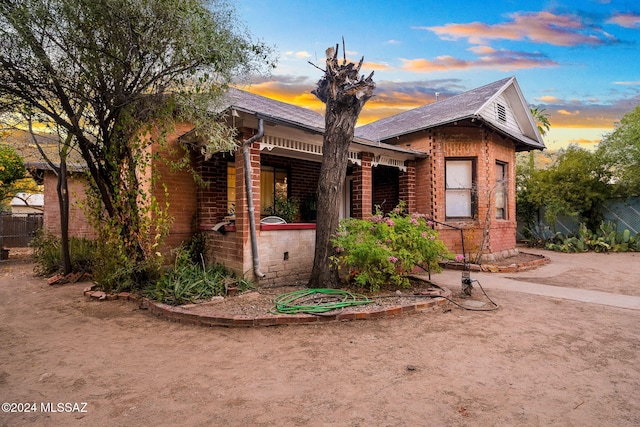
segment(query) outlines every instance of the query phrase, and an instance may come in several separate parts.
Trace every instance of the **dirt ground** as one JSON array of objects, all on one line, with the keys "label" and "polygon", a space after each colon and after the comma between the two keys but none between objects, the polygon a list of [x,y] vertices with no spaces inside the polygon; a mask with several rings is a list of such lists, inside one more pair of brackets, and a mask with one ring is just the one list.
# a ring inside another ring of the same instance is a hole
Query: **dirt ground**
[{"label": "dirt ground", "polygon": [[[496,312],[471,312],[453,306],[397,318],[327,324],[249,328],[208,328],[172,323],[152,316],[131,303],[87,301],[81,294],[86,283],[52,287],[32,274],[33,265],[23,259],[0,262],[0,403],[8,402],[23,413],[0,412],[0,426],[43,425],[139,426],[144,425],[239,426],[466,426],[520,425],[535,426],[640,426],[640,311],[490,288],[489,272],[481,276],[488,294],[501,306]],[[581,287],[640,296],[640,254],[558,254],[545,252],[553,262],[532,271],[500,275],[557,286]]]}]

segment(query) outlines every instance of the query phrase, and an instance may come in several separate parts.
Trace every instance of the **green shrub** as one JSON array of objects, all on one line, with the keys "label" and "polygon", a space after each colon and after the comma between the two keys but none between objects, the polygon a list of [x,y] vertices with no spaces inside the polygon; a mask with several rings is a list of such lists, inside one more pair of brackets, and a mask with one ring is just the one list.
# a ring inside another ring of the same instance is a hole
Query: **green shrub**
[{"label": "green shrub", "polygon": [[60,247],[60,239],[51,233],[40,228],[36,233],[35,237],[31,241],[29,245],[33,248],[33,259],[36,265],[35,269],[35,273],[42,276],[52,274],[58,271],[62,267],[62,263]]},{"label": "green shrub", "polygon": [[[34,250],[33,259],[36,265],[35,270],[36,274],[41,275],[50,275],[62,270],[63,266],[61,250],[61,242],[59,237],[47,231],[40,229],[30,243],[30,245]],[[94,241],[85,238],[69,237],[69,250],[71,262],[71,267],[73,272],[91,272],[96,250],[96,245]]]},{"label": "green shrub", "polygon": [[154,283],[161,276],[162,262],[162,258],[159,254],[156,258],[148,257],[142,262],[136,262],[128,257],[123,244],[112,240],[108,242],[97,242],[96,247],[95,255],[92,262],[92,270],[93,278],[100,286],[103,291],[108,292],[113,292],[132,291],[144,288],[150,283]]},{"label": "green shrub", "polygon": [[406,288],[410,286],[408,276],[417,266],[430,271],[441,271],[438,262],[441,257],[450,257],[449,251],[439,238],[437,231],[432,228],[432,223],[422,215],[418,214],[409,215],[403,214],[404,204],[402,203],[385,217],[378,208],[372,219],[364,220],[349,218],[341,221],[339,229],[332,241],[336,254],[330,258],[339,269],[345,269],[347,278],[358,287],[376,291],[388,285]]},{"label": "green shrub", "polygon": [[[218,295],[226,295],[228,288],[238,288],[243,291],[252,287],[252,282],[237,277],[222,265],[208,266],[204,263],[204,258],[200,256],[202,247],[202,236],[196,236],[176,250],[174,266],[164,273],[155,284],[148,285],[144,292],[146,296],[157,301],[173,305],[180,305],[202,301]],[[197,258],[201,258],[199,262],[194,262]]]},{"label": "green shrub", "polygon": [[550,242],[546,244],[546,248],[550,250],[565,252],[585,252],[589,251],[602,252],[635,252],[640,251],[640,232],[633,236],[628,228],[619,233],[614,223],[608,222],[601,222],[595,232],[590,231],[584,223],[580,225],[578,233],[574,235],[564,235],[558,232]]}]

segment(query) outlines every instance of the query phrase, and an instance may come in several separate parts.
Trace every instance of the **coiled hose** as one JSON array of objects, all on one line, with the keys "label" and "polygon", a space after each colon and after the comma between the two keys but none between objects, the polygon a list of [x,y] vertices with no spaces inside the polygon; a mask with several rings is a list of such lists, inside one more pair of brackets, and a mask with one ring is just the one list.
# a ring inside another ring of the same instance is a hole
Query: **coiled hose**
[{"label": "coiled hose", "polygon": [[374,301],[364,295],[352,293],[348,291],[333,289],[303,289],[279,295],[274,300],[275,305],[271,311],[274,314],[280,313],[289,314],[305,313],[314,314],[325,313],[337,309],[353,306],[369,304]]}]

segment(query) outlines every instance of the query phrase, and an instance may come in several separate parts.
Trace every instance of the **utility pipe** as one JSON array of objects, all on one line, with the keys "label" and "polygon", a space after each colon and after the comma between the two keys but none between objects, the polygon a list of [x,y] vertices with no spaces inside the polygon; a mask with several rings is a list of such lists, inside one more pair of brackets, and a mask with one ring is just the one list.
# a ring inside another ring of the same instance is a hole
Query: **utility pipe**
[{"label": "utility pipe", "polygon": [[251,162],[249,150],[249,146],[264,135],[264,125],[263,120],[261,117],[258,121],[258,133],[243,142],[242,148],[243,152],[245,171],[245,190],[249,217],[250,233],[252,251],[254,274],[259,278],[264,278],[265,274],[260,271],[258,252],[258,247],[256,231],[255,216],[254,214],[255,210],[253,200],[253,196],[251,174]]}]

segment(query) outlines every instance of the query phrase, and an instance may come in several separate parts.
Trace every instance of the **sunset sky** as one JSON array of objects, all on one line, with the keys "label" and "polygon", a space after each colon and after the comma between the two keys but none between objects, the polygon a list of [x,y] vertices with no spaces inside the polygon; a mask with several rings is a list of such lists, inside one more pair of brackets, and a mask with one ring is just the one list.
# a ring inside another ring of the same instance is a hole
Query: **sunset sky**
[{"label": "sunset sky", "polygon": [[309,62],[324,70],[325,49],[340,42],[340,58],[344,36],[348,60],[357,62],[364,56],[363,75],[375,71],[376,92],[361,114],[359,125],[435,101],[435,92],[443,99],[512,75],[516,77],[529,104],[546,109],[552,126],[544,140],[549,150],[555,150],[574,142],[585,148],[593,148],[603,135],[612,130],[615,122],[640,103],[640,0],[527,1],[515,0],[459,0],[351,1],[241,0],[236,5],[240,16],[253,36],[274,47],[278,58],[278,67],[268,79],[254,79],[246,90],[322,112],[323,105],[310,93],[324,73]]}]

